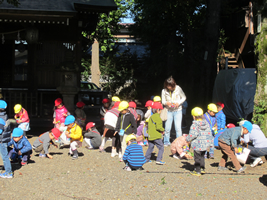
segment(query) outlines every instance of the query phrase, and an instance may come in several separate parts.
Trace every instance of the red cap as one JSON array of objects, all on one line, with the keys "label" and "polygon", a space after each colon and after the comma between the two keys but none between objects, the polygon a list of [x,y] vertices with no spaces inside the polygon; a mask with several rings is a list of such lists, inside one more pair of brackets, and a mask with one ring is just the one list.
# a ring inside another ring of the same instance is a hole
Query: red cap
[{"label": "red cap", "polygon": [[130,102],[129,103],[129,107],[136,108],[136,103],[132,101]]},{"label": "red cap", "polygon": [[113,105],[112,110],[114,108],[118,108],[118,107],[120,103],[120,101],[116,101],[118,102],[115,102],[114,107]]},{"label": "red cap", "polygon": [[96,124],[92,122],[88,122],[90,123],[87,123],[86,128],[87,131],[88,129],[94,127],[95,125]]},{"label": "red cap", "polygon": [[228,125],[227,123],[227,128],[232,128],[236,127],[234,124],[230,123]]},{"label": "red cap", "polygon": [[161,103],[159,102],[154,102],[152,106],[152,109],[163,109],[163,107]]},{"label": "red cap", "polygon": [[149,107],[150,105],[150,108],[153,104],[153,101],[152,100],[148,100],[145,105],[145,107]]},{"label": "red cap", "polygon": [[77,102],[76,106],[79,108],[81,108],[86,105],[84,103],[80,101],[81,102]]},{"label": "red cap", "polygon": [[62,99],[61,98],[57,98],[55,101],[55,106],[59,106],[62,102]]},{"label": "red cap", "polygon": [[51,131],[56,140],[58,140],[59,136],[60,138],[61,133],[58,128],[53,128]]},{"label": "red cap", "polygon": [[110,101],[110,100],[106,98],[102,100],[102,102],[103,104],[111,102]]},{"label": "red cap", "polygon": [[216,105],[221,106],[223,108],[224,108],[224,104],[221,102],[217,102]]}]

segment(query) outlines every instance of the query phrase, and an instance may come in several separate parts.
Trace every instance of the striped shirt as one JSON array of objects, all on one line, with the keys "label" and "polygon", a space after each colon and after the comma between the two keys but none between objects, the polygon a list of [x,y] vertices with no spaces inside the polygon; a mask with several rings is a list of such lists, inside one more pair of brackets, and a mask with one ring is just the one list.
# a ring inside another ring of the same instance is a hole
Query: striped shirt
[{"label": "striped shirt", "polygon": [[144,158],[143,150],[142,146],[138,145],[136,142],[132,142],[129,146],[128,145],[123,156],[123,160],[126,161],[128,161],[131,166],[135,167],[139,167],[143,166],[143,165],[146,161],[145,156]]}]

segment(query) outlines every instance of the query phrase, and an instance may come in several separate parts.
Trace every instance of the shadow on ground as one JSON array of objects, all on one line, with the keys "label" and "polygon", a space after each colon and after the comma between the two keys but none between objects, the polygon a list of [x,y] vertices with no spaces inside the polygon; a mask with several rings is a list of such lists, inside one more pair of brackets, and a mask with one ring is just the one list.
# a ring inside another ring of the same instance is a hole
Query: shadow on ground
[{"label": "shadow on ground", "polygon": [[263,185],[267,186],[267,175],[263,175],[263,176],[259,178],[259,180]]}]

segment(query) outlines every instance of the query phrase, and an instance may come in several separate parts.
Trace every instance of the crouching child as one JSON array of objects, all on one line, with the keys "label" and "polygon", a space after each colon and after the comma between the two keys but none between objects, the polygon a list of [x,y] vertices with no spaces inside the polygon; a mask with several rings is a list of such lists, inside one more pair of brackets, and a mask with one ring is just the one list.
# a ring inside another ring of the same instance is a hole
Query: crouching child
[{"label": "crouching child", "polygon": [[186,140],[187,135],[183,134],[183,135],[177,138],[172,142],[171,147],[171,151],[173,158],[178,159],[192,159],[193,157],[188,154],[187,151],[187,147],[189,151],[189,144]]},{"label": "crouching child", "polygon": [[189,131],[189,134],[186,139],[187,142],[191,142],[191,147],[193,148],[194,152],[194,157],[195,165],[194,163],[195,169],[190,173],[193,175],[200,176],[205,173],[205,154],[208,147],[212,147],[214,146],[212,133],[210,127],[208,123],[203,117],[203,110],[198,107],[194,107],[196,108],[192,109],[191,113],[193,117],[193,121]]},{"label": "crouching child", "polygon": [[147,163],[146,162],[143,151],[142,146],[138,145],[136,140],[136,136],[132,134],[131,134],[126,137],[126,141],[127,147],[123,156],[123,162],[124,160],[126,167],[125,165],[124,170],[128,171],[137,170],[143,170],[143,164]]},{"label": "crouching child", "polygon": [[21,162],[21,165],[27,165],[29,159],[32,152],[32,147],[30,143],[26,137],[24,136],[23,135],[23,130],[20,128],[15,128],[12,133],[12,138],[8,145],[9,146],[13,145],[13,149],[9,151],[9,155],[10,159],[14,162]]},{"label": "crouching child", "polygon": [[84,136],[85,137],[84,139],[85,141],[88,145],[87,149],[98,149],[100,147],[102,140],[102,138],[100,134],[96,128],[95,125],[95,123],[91,122],[89,122],[86,126],[86,132]]},{"label": "crouching child", "polygon": [[56,148],[58,147],[55,143],[54,145],[53,139],[58,140],[58,137],[59,139],[61,133],[58,128],[53,128],[53,129],[42,134],[35,140],[32,146],[33,150],[37,153],[39,153],[39,157],[43,158],[47,156],[47,157],[51,159],[54,157],[50,154],[49,153],[50,143],[56,147]]}]

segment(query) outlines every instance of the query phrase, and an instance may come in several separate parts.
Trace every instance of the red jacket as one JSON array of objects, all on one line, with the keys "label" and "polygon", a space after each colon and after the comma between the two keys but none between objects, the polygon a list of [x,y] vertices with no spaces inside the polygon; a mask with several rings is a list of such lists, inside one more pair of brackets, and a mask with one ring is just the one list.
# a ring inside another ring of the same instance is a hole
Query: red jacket
[{"label": "red jacket", "polygon": [[22,109],[19,113],[15,115],[15,120],[16,118],[17,123],[21,123],[28,122],[29,124],[30,120],[27,112],[23,107]]}]

